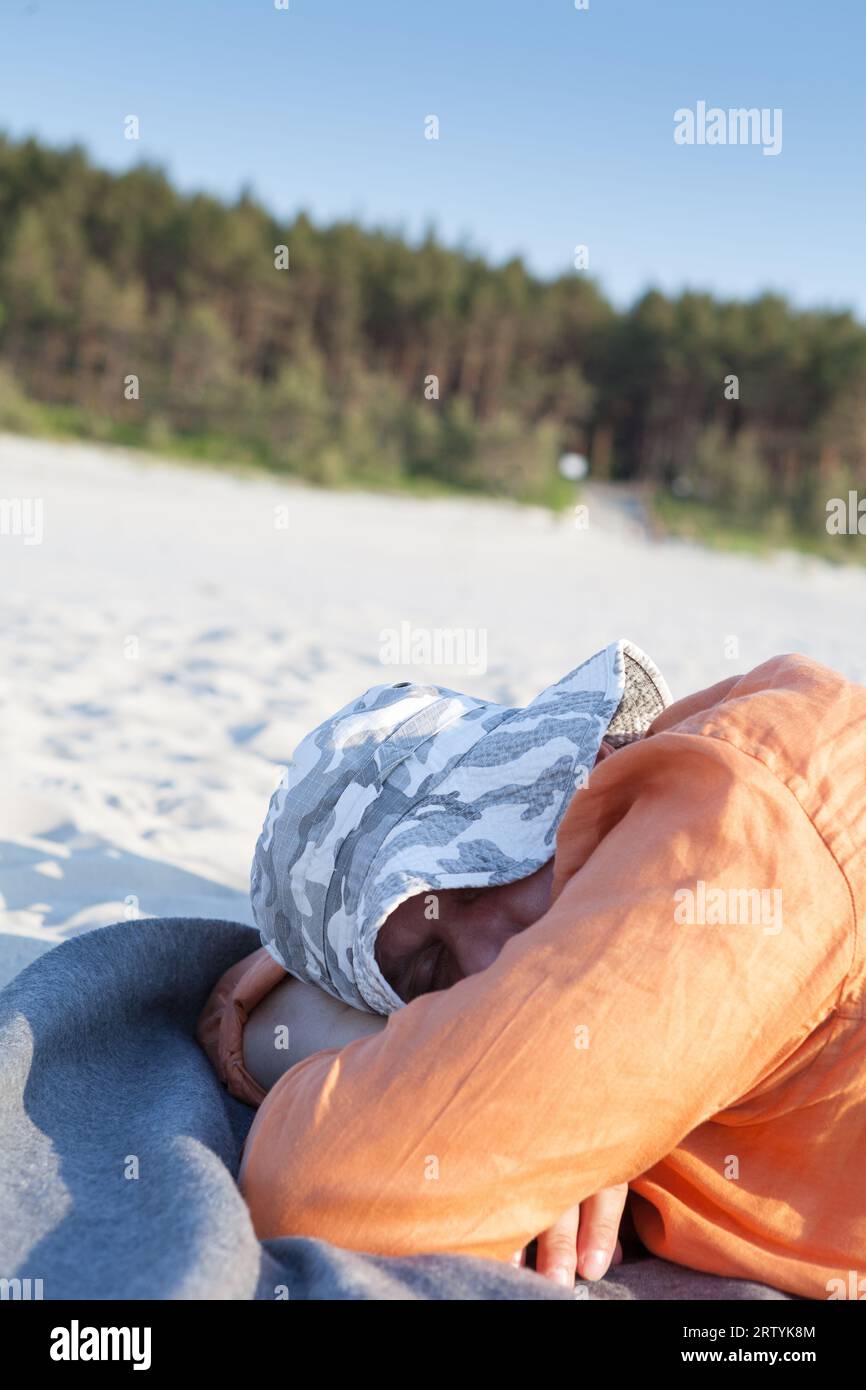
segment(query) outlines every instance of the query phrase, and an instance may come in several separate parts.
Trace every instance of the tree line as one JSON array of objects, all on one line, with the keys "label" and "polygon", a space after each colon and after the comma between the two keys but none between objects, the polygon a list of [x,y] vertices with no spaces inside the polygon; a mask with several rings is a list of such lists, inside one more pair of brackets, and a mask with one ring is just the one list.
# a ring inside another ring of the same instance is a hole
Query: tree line
[{"label": "tree line", "polygon": [[439,484],[539,500],[555,497],[560,453],[584,453],[596,478],[640,481],[675,498],[690,498],[730,518],[807,530],[819,524],[827,498],[866,482],[866,330],[848,311],[799,311],[774,294],[741,303],[694,292],[669,297],[651,289],[625,311],[617,311],[583,272],[542,281],[516,259],[495,267],[469,250],[445,247],[432,230],[416,246],[385,230],[364,230],[349,222],[317,227],[304,212],[283,222],[246,191],[232,202],[175,191],[162,169],[144,164],[118,175],[95,167],[79,145],[58,151],[33,140],[0,139],[0,422],[7,428],[37,428],[46,418],[89,436],[252,461],[323,484]]}]

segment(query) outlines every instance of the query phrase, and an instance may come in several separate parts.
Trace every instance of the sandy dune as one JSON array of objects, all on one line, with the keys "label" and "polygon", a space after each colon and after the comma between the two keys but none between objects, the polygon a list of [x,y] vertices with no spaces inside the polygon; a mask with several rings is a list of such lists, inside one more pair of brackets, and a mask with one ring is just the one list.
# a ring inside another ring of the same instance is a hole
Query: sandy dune
[{"label": "sandy dune", "polygon": [[[630,636],[654,655],[679,695],[786,650],[801,650],[866,680],[866,574],[786,556],[768,563],[650,539],[600,492],[589,491],[589,528],[507,504],[337,494],[152,461],[122,452],[5,437],[0,438],[0,498],[42,500],[42,544],[27,544],[8,508],[0,541],[3,722],[0,734],[6,793],[0,801],[0,876],[3,979],[48,946],[75,932],[125,916],[191,914],[249,919],[246,885],[250,858],[271,791],[296,742],[320,718],[372,684],[410,676],[520,703],[616,635]],[[406,631],[424,648],[443,629],[465,633],[469,663],[397,666],[382,662],[383,640]]]}]

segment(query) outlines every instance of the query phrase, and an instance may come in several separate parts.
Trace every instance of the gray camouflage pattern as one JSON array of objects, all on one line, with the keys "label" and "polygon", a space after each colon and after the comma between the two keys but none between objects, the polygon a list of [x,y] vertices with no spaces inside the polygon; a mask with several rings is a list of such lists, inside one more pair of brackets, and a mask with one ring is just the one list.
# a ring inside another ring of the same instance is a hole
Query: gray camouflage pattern
[{"label": "gray camouflage pattern", "polygon": [[375,959],[375,933],[394,908],[413,894],[450,888],[508,883],[533,873],[554,855],[556,830],[573,793],[588,780],[604,734],[641,733],[672,697],[652,660],[631,643],[621,639],[594,655],[523,708],[505,707],[434,685],[405,682],[374,686],[321,724],[302,741],[271,801],[250,872],[252,907],[264,946],[286,970],[356,1008],[387,1015],[405,1004],[382,976]]}]

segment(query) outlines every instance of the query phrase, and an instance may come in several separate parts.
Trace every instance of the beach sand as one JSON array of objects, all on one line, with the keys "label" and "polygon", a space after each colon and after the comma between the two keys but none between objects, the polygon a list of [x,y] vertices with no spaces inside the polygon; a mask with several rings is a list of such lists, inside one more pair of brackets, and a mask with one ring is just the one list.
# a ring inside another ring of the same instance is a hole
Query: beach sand
[{"label": "beach sand", "polygon": [[[250,859],[271,793],[300,738],[321,719],[374,683],[403,679],[428,680],[519,704],[618,635],[630,637],[655,657],[677,696],[749,668],[779,651],[803,651],[860,680],[866,679],[866,572],[787,555],[767,561],[653,539],[602,489],[588,489],[589,525],[505,503],[318,491],[280,481],[169,463],[122,451],[1,436],[0,498],[42,504],[42,543],[28,544],[8,507],[0,540],[4,795],[0,800],[0,984],[49,946],[77,932],[125,917],[196,915],[250,921],[247,888]],[[436,633],[457,631],[455,658],[431,665],[382,662],[401,641],[439,658]]]}]

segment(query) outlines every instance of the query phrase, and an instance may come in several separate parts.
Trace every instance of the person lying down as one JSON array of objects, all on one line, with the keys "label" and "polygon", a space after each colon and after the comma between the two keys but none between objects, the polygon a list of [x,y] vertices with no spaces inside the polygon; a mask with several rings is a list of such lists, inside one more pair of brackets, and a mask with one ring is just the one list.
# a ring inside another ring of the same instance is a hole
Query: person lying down
[{"label": "person lying down", "polygon": [[866,934],[858,930],[866,896],[866,690],[803,655],[780,656],[675,703],[654,662],[624,639],[594,655],[523,708],[508,708],[435,686],[403,682],[371,688],[304,738],[271,802],[252,866],[252,908],[264,945],[219,980],[199,1021],[198,1038],[230,1092],[256,1108],[238,1178],[259,1237],[314,1236],[346,1248],[386,1255],[449,1252],[519,1262],[535,1242],[537,1270],[565,1282],[601,1277],[617,1257],[621,1217],[650,1252],[702,1271],[759,1281],[800,1296],[832,1299],[866,1283]]}]

